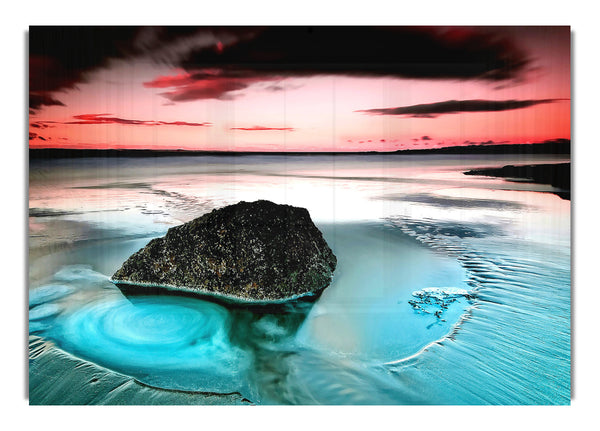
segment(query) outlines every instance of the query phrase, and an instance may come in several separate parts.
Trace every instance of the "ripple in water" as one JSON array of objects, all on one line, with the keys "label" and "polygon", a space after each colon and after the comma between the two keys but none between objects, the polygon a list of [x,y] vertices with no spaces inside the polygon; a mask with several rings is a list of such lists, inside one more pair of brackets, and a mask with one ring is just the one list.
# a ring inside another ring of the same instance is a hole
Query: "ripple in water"
[{"label": "ripple in water", "polygon": [[231,392],[240,390],[238,382],[240,376],[248,366],[249,359],[244,351],[229,342],[230,319],[228,311],[219,305],[189,298],[142,297],[130,299],[121,298],[88,304],[61,319],[52,335],[65,348],[99,364],[135,377],[148,384],[154,384],[175,389],[215,392]]},{"label": "ripple in water", "polygon": [[[64,297],[72,293],[73,293],[74,289],[69,286],[57,284],[50,284],[34,289],[29,292],[29,308],[31,308],[49,301],[53,301]],[[30,318],[31,320],[31,313]]]}]

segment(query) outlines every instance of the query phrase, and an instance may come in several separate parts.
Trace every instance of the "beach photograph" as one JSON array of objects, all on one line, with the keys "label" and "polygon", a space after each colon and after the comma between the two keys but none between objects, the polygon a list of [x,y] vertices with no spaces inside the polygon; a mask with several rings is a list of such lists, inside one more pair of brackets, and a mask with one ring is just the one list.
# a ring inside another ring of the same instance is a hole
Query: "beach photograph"
[{"label": "beach photograph", "polygon": [[567,25],[421,26],[356,25],[192,26],[105,26],[31,25],[28,30],[27,246],[27,401],[30,405],[467,406],[570,406],[572,398],[572,306],[571,27]]}]

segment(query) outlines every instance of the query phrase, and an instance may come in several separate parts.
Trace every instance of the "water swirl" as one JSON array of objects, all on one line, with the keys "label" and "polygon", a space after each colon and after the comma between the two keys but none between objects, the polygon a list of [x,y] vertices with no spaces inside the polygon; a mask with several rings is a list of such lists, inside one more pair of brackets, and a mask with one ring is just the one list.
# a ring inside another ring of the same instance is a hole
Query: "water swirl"
[{"label": "water swirl", "polygon": [[248,365],[248,356],[243,350],[231,344],[228,333],[230,317],[228,311],[219,305],[189,298],[142,297],[129,300],[121,297],[110,300],[91,303],[62,317],[52,335],[65,348],[99,364],[131,375],[147,383],[178,389],[228,392],[239,389],[235,383]]}]

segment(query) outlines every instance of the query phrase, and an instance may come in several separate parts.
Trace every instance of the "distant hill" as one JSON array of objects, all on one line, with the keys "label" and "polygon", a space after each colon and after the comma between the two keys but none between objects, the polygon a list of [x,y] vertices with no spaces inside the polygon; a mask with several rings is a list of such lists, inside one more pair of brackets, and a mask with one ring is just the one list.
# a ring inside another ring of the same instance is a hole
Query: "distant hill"
[{"label": "distant hill", "polygon": [[479,145],[459,146],[420,150],[413,150],[397,151],[397,153],[424,154],[517,154],[556,154],[567,155],[571,153],[571,141],[568,139],[557,139],[540,143],[524,144]]},{"label": "distant hill", "polygon": [[244,152],[210,151],[166,150],[134,149],[75,149],[43,148],[29,149],[29,159],[48,159],[94,157],[106,158],[119,157],[163,157],[186,156],[244,156],[257,155],[298,156],[329,155],[343,156],[348,155],[412,154],[521,154],[525,155],[532,154],[556,154],[567,155],[571,153],[571,142],[567,139],[559,139],[540,143],[526,144],[480,145],[459,146],[429,149],[400,150],[391,152],[378,152],[374,151],[362,152]]}]

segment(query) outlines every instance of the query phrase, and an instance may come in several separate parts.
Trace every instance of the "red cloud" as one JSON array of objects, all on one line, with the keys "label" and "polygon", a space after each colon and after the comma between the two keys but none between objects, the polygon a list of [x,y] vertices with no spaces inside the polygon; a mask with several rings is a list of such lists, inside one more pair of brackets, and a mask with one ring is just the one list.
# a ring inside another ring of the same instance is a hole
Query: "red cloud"
[{"label": "red cloud", "polygon": [[296,129],[289,127],[273,127],[257,126],[253,126],[251,127],[234,127],[229,130],[233,130],[254,131],[273,131],[271,130],[280,131],[293,131]]},{"label": "red cloud", "polygon": [[160,76],[151,81],[142,83],[145,88],[161,88],[176,87],[188,85],[194,82],[194,79],[192,79],[192,75],[186,72],[184,72],[174,76]]},{"label": "red cloud", "polygon": [[178,126],[184,126],[209,127],[213,125],[209,122],[199,123],[187,122],[179,121],[171,122],[148,120],[138,120],[124,119],[116,117],[109,117],[110,114],[83,114],[72,117],[79,121],[66,122],[62,124],[78,124],[82,125],[95,124],[121,124],[132,125],[155,126],[167,125]]},{"label": "red cloud", "polygon": [[181,86],[171,91],[160,94],[173,102],[192,101],[206,99],[231,100],[235,97],[231,92],[246,89],[249,84],[239,80],[219,79],[206,81],[196,81],[188,85]]},{"label": "red cloud", "polygon": [[257,82],[277,80],[281,79],[273,76],[250,76],[232,71],[227,72],[215,69],[205,69],[189,73],[185,72],[172,76],[160,76],[151,81],[142,83],[147,88],[171,88],[173,89],[159,94],[172,102],[190,101],[207,99],[228,100],[232,100],[237,96],[231,92],[242,90]]}]

